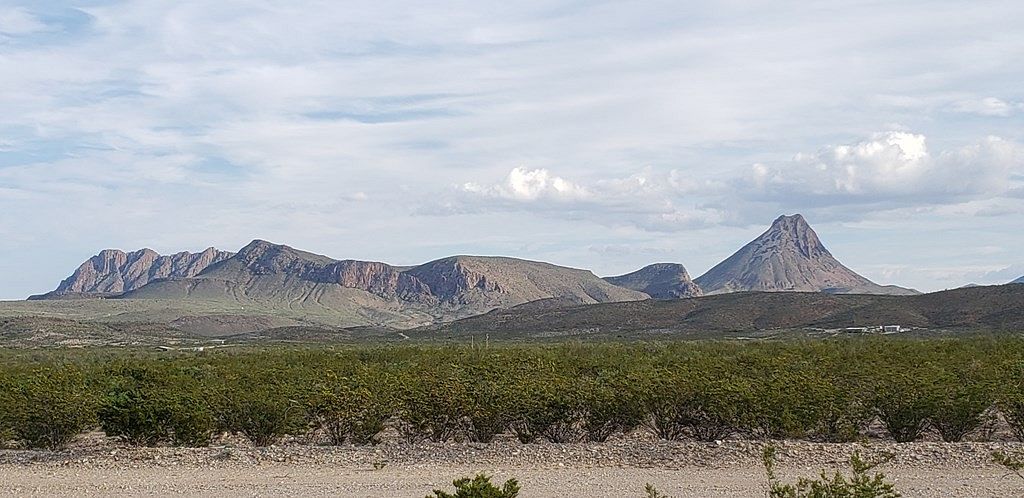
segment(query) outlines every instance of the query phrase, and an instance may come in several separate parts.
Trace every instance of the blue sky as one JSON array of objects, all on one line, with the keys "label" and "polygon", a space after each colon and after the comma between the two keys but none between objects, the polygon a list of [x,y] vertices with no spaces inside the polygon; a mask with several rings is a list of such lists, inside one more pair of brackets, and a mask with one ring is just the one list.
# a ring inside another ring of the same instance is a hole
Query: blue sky
[{"label": "blue sky", "polygon": [[465,2],[349,1],[0,1],[0,299],[50,290],[86,258],[106,247],[174,252],[215,246],[232,251],[257,237],[337,257],[410,264],[458,253],[508,255],[589,268],[602,275],[622,273],[656,261],[681,262],[697,276],[762,231],[779,214],[803,213],[838,259],[870,279],[927,290],[1006,281],[1024,274],[1024,63],[1024,4],[1018,1],[786,2],[575,1]]}]

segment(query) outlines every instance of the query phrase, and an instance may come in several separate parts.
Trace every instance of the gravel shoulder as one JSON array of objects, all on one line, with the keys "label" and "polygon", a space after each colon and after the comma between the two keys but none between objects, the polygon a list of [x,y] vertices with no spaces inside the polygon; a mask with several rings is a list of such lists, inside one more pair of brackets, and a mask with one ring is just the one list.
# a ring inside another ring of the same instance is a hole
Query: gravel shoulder
[{"label": "gravel shoulder", "polygon": [[[264,449],[230,444],[205,448],[130,448],[96,437],[63,452],[0,450],[0,496],[281,496],[423,497],[436,488],[451,489],[451,480],[484,471],[499,480],[515,477],[524,488],[520,496],[641,497],[645,482],[674,497],[764,497],[764,474],[759,462],[761,443],[748,441],[727,441],[719,443],[671,442],[640,439],[622,439],[600,444],[546,444],[524,445],[506,438],[487,445],[449,443],[412,445],[391,440],[374,447],[324,447],[293,442]],[[868,455],[886,451],[896,454],[893,460],[880,468],[906,497],[997,497],[1024,496],[1024,482],[989,461],[992,450],[1024,451],[1021,443],[912,443],[830,444],[795,441],[778,443],[780,474],[786,480],[844,468],[848,455],[857,449]]]}]

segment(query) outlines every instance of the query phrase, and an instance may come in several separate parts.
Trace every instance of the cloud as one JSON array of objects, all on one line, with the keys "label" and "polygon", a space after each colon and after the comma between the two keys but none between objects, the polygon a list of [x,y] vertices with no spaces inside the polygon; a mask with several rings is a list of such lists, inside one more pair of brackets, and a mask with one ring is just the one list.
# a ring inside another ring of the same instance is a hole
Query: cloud
[{"label": "cloud", "polygon": [[461,190],[465,193],[485,198],[519,201],[534,201],[540,199],[559,201],[568,201],[585,200],[592,195],[586,188],[552,174],[546,169],[538,169],[528,170],[517,166],[510,172],[503,183],[491,185],[483,185],[470,182],[462,185]]},{"label": "cloud", "polygon": [[953,111],[962,113],[975,114],[983,116],[987,116],[1006,117],[1017,112],[1024,110],[1024,103],[1012,103],[993,97],[988,97],[983,99],[965,100],[954,102],[951,107]]},{"label": "cloud", "polygon": [[0,35],[18,36],[31,34],[46,30],[48,26],[26,9],[18,7],[0,7]]},{"label": "cloud", "polygon": [[826,147],[813,154],[799,154],[790,162],[770,165],[759,163],[752,166],[747,175],[738,182],[738,191],[758,199],[786,204],[802,204],[810,206],[848,205],[866,204],[909,205],[950,204],[981,197],[1000,196],[1009,192],[1014,184],[1011,175],[1024,169],[1024,149],[1018,143],[996,137],[988,137],[974,144],[933,153],[929,148],[924,135],[898,131],[876,133],[869,139],[851,144]]},{"label": "cloud", "polygon": [[[433,196],[416,212],[426,215],[461,215],[492,212],[527,212],[549,217],[578,221],[586,221],[600,225],[637,228],[657,232],[669,232],[716,225],[726,221],[727,212],[717,208],[700,205],[686,199],[686,195],[695,189],[696,181],[684,181],[680,172],[673,170],[665,174],[657,174],[649,168],[627,177],[617,178],[600,178],[587,183],[567,179],[544,168],[530,169],[515,167],[507,174],[503,181],[492,183],[467,182],[453,187],[439,195]],[[714,186],[708,182],[709,192]]]},{"label": "cloud", "polygon": [[546,168],[513,168],[501,182],[465,182],[429,198],[418,210],[419,214],[452,215],[507,211],[529,212],[546,216],[616,226],[629,226],[648,231],[676,231],[716,225],[746,226],[762,224],[767,217],[786,212],[804,212],[821,221],[861,219],[871,213],[907,209],[925,210],[937,206],[959,206],[958,211],[944,210],[944,216],[978,216],[999,217],[1019,212],[1017,205],[975,201],[1015,197],[1024,187],[1024,147],[1015,142],[991,136],[970,145],[933,152],[925,136],[903,130],[876,133],[863,140],[822,148],[813,153],[798,153],[789,161],[753,164],[747,170],[718,167],[719,174],[701,175],[675,168],[663,173],[649,167],[627,177],[597,178],[585,182],[559,175]]}]

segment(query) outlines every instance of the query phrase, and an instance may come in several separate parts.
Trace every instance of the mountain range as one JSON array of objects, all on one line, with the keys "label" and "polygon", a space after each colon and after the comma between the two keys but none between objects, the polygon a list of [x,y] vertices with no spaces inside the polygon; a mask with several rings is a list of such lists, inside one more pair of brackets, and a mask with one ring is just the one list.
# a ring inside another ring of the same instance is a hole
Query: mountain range
[{"label": "mountain range", "polygon": [[229,332],[285,325],[376,326],[411,328],[449,322],[498,310],[571,308],[586,305],[650,300],[676,300],[739,292],[810,292],[830,294],[918,295],[918,291],[873,283],[837,261],[801,215],[778,217],[764,233],[700,277],[692,279],[682,263],[656,263],[624,275],[601,278],[590,271],[507,257],[453,256],[406,268],[379,262],[335,259],[256,239],[235,253],[209,248],[199,253],[182,252],[164,257],[149,249],[130,252],[108,249],[89,259],[51,292],[29,298],[35,301],[74,300],[101,300],[110,308],[116,302],[134,305],[119,307],[145,311],[96,314],[140,321],[152,313],[178,327]]},{"label": "mountain range", "polygon": [[[29,299],[61,299],[103,297],[121,300],[198,301],[247,306],[267,310],[285,310],[300,315],[327,316],[332,323],[345,326],[374,324],[407,327],[443,320],[449,320],[542,299],[556,298],[570,305],[648,299],[648,294],[611,284],[588,271],[532,261],[498,257],[452,256],[409,268],[402,268],[378,262],[335,259],[256,239],[235,254],[209,250],[196,254],[181,253],[172,257],[151,257],[149,250],[126,253],[107,249],[89,260],[52,292]],[[177,265],[166,262],[173,258]]]}]

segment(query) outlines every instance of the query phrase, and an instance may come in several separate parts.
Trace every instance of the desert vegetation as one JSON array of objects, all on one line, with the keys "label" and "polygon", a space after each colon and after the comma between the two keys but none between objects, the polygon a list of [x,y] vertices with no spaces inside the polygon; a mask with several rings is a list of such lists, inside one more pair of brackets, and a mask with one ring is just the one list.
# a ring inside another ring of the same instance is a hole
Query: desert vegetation
[{"label": "desert vegetation", "polygon": [[221,433],[239,434],[259,446],[271,445],[286,436],[302,436],[326,444],[374,445],[386,427],[394,427],[408,442],[461,440],[487,443],[499,434],[511,434],[523,443],[599,441],[641,429],[665,440],[717,440],[735,436],[774,440],[854,441],[864,437],[867,426],[875,420],[895,442],[915,441],[928,432],[947,441],[984,437],[994,417],[1003,416],[1018,437],[1024,437],[1024,339],[975,337],[970,340],[927,340],[873,339],[745,343],[723,342],[469,346],[434,346],[242,349],[200,353],[96,350],[0,352],[0,439],[26,447],[59,449],[83,432],[98,429],[131,445],[204,446]]},{"label": "desert vegetation", "polygon": [[784,483],[776,474],[776,448],[771,444],[763,449],[762,460],[767,478],[767,497],[775,498],[897,498],[901,496],[893,482],[888,481],[883,473],[876,472],[872,475],[870,471],[894,458],[893,454],[882,454],[872,459],[866,459],[858,452],[853,453],[848,460],[852,472],[849,476],[839,471],[831,475],[822,470],[818,478],[801,477],[794,483]]}]

